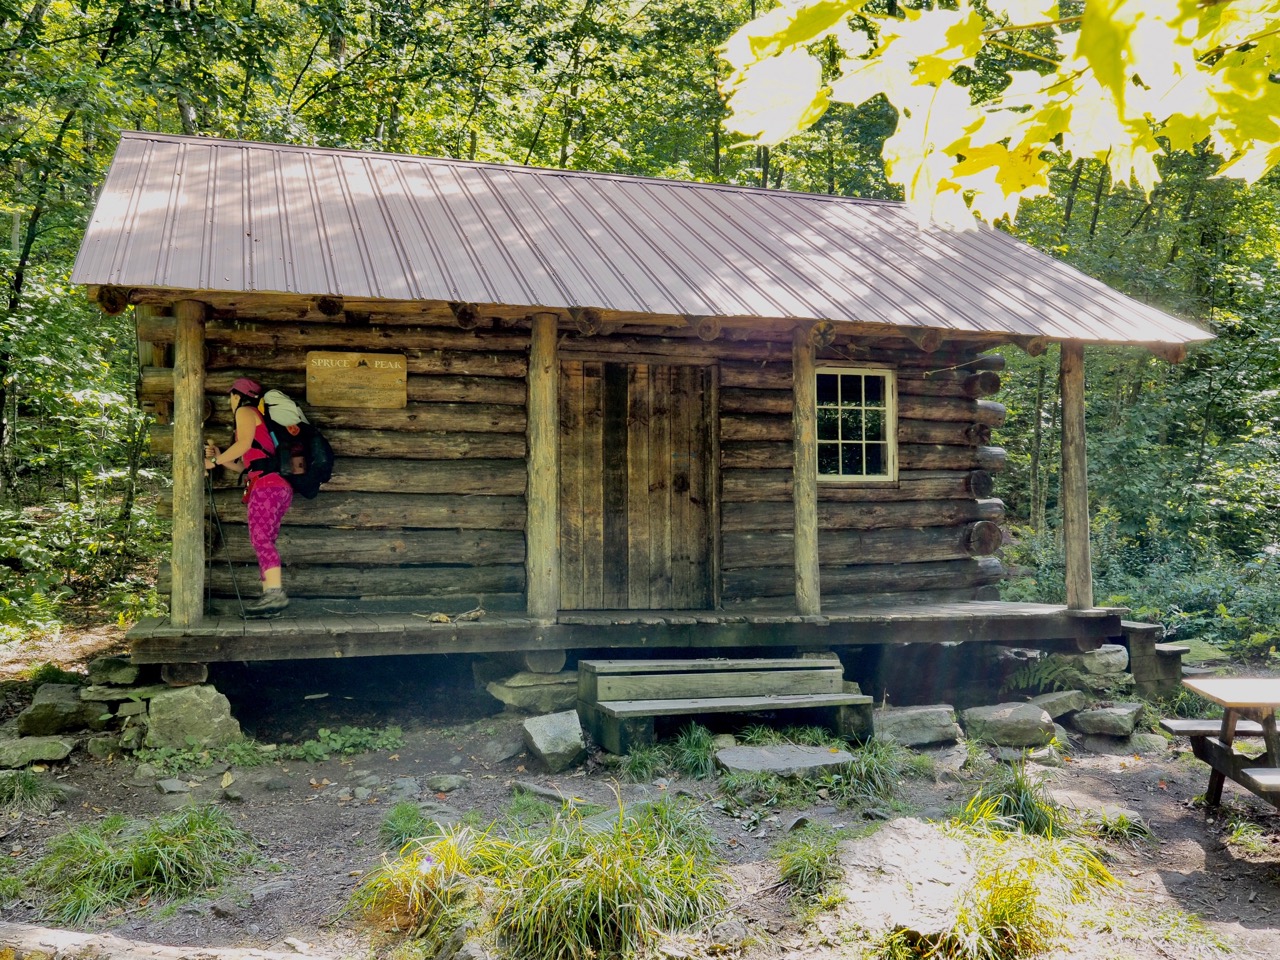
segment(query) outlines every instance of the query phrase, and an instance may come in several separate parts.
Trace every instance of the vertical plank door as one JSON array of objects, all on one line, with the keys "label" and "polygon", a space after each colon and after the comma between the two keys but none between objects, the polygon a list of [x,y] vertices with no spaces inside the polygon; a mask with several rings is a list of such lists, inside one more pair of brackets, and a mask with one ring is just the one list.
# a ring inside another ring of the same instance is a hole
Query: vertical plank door
[{"label": "vertical plank door", "polygon": [[561,609],[710,609],[714,604],[714,494],[716,474],[713,458],[714,369],[709,366],[634,364],[565,359],[561,365],[560,472]]}]

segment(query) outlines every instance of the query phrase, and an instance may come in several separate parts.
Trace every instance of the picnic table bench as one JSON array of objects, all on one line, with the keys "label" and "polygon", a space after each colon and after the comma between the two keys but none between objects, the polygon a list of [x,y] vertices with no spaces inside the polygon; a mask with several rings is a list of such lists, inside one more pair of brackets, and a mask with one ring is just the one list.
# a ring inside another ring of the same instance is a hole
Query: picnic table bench
[{"label": "picnic table bench", "polygon": [[[1280,678],[1195,678],[1184,680],[1182,685],[1205,698],[1224,707],[1222,720],[1165,719],[1160,722],[1164,729],[1176,735],[1189,737],[1196,757],[1209,765],[1212,771],[1205,794],[1206,803],[1211,806],[1220,805],[1224,781],[1229,778],[1262,799],[1280,808],[1280,737],[1277,733],[1276,711],[1280,706]],[[1266,748],[1265,756],[1258,761],[1235,751],[1234,738],[1238,736],[1261,736]]]}]

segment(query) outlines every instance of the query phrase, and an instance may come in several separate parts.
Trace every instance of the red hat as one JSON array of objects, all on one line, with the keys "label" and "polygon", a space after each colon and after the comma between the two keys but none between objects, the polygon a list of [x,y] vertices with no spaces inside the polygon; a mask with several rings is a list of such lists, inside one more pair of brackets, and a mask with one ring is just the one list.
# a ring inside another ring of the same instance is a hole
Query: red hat
[{"label": "red hat", "polygon": [[241,377],[235,380],[231,387],[231,391],[242,395],[250,399],[255,400],[259,399],[262,394],[262,388],[260,384],[248,378]]}]

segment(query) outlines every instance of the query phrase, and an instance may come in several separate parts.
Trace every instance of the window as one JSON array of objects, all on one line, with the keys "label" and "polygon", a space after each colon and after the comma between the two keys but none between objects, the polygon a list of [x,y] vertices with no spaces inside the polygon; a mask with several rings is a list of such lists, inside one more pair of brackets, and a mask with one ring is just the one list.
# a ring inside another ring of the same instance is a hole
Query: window
[{"label": "window", "polygon": [[890,369],[847,368],[818,368],[817,373],[817,439],[819,479],[829,481],[896,480],[895,393],[894,375]]}]

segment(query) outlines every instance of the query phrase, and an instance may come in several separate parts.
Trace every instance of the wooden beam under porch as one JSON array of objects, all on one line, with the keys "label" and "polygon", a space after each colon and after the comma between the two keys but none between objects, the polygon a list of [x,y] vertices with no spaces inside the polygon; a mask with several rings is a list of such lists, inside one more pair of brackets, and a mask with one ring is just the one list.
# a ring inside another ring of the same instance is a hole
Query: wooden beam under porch
[{"label": "wooden beam under porch", "polygon": [[129,633],[134,663],[218,662],[548,650],[629,649],[712,651],[729,649],[810,648],[888,644],[963,642],[1030,644],[1061,641],[1087,649],[1121,635],[1121,611],[1109,607],[1074,611],[1060,605],[980,601],[927,604],[877,603],[829,611],[819,616],[800,616],[791,611],[564,611],[553,624],[522,616],[490,616],[476,622],[436,623],[410,613],[339,614],[246,621],[238,617],[207,617],[197,626],[176,626],[166,619],[141,620]]}]

